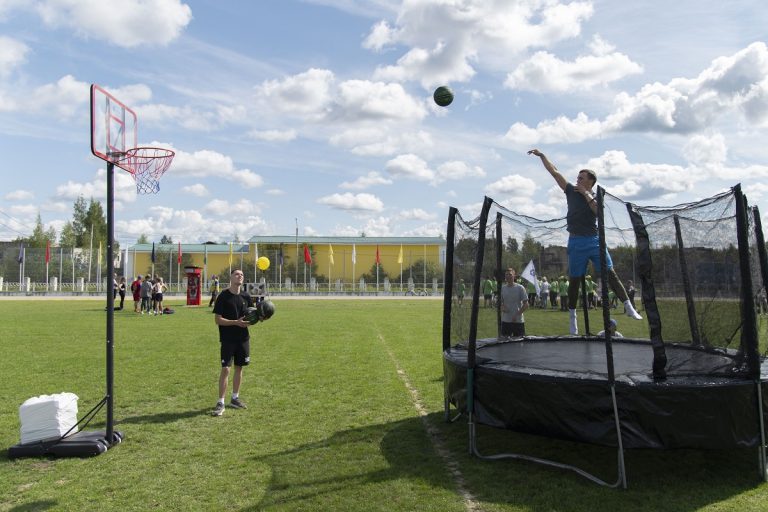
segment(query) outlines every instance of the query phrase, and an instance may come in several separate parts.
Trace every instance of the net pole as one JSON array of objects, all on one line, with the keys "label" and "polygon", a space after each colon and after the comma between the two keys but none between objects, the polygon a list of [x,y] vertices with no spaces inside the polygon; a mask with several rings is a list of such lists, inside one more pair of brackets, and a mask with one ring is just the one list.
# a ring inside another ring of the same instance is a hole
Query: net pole
[{"label": "net pole", "polygon": [[753,214],[755,235],[757,244],[757,250],[759,261],[762,281],[760,284],[760,289],[764,291],[768,291],[768,253],[767,255],[765,240],[759,210],[757,206],[752,207]]},{"label": "net pole", "polygon": [[760,364],[759,351],[757,345],[758,336],[754,297],[752,290],[752,284],[750,264],[747,210],[747,203],[739,184],[733,188],[736,201],[736,213],[737,235],[739,250],[739,260],[741,279],[741,296],[743,325],[741,335],[741,345],[745,351],[748,372],[751,378],[760,379]]},{"label": "net pole", "polygon": [[496,291],[500,297],[496,302],[497,332],[497,338],[501,338],[501,304],[500,295],[502,284],[503,275],[501,265],[502,267],[502,246],[503,248],[502,216],[501,212],[497,212],[496,223],[496,242],[495,267]]},{"label": "net pole", "polygon": [[701,346],[702,342],[698,327],[696,316],[696,310],[694,301],[686,256],[684,250],[685,249],[682,236],[682,232],[680,224],[679,215],[675,214],[673,218],[675,229],[678,257],[680,265],[686,302],[689,325],[691,331],[692,343],[695,346]]},{"label": "net pole", "polygon": [[454,257],[455,235],[455,225],[457,210],[455,207],[450,207],[448,218],[446,240],[446,259],[445,280],[443,304],[443,328],[442,347],[443,351],[450,350],[451,328],[452,300],[452,295],[454,284]]}]

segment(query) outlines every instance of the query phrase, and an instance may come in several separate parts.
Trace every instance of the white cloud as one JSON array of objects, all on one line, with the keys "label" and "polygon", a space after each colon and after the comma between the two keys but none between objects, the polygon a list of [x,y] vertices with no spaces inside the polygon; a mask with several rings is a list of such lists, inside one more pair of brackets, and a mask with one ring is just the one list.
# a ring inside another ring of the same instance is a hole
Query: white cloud
[{"label": "white cloud", "polygon": [[642,67],[623,54],[618,52],[604,53],[607,49],[604,42],[599,39],[593,42],[593,50],[597,50],[597,54],[581,56],[570,62],[566,62],[547,52],[541,51],[536,53],[526,61],[518,65],[516,69],[508,74],[504,85],[510,89],[528,90],[538,92],[567,92],[577,90],[585,90],[621,79],[629,75],[641,73]]},{"label": "white cloud", "polygon": [[22,42],[9,37],[0,35],[0,77],[8,75],[15,68],[26,61],[26,56],[30,49],[27,45]]},{"label": "white cloud", "polygon": [[394,27],[383,21],[374,25],[362,45],[377,52],[389,47],[404,46],[409,48],[396,64],[378,68],[374,78],[399,81],[418,80],[426,88],[445,83],[467,81],[476,74],[475,67],[481,65],[494,71],[507,70],[511,58],[528,48],[545,46],[580,35],[581,24],[591,17],[593,10],[591,2],[573,2],[563,5],[553,2],[489,2],[413,1],[402,3]]},{"label": "white cloud", "polygon": [[467,178],[475,178],[484,177],[486,174],[482,168],[478,166],[471,166],[462,161],[449,161],[438,166],[436,173],[436,178],[438,181],[453,180],[457,180]]},{"label": "white cloud", "polygon": [[362,190],[373,186],[382,185],[389,185],[393,183],[393,181],[383,176],[379,173],[375,171],[371,171],[363,176],[358,177],[357,179],[351,182],[344,182],[340,184],[341,188],[353,190]]},{"label": "white cloud", "polygon": [[17,190],[8,193],[3,196],[4,199],[8,201],[21,201],[33,199],[34,195],[31,191],[25,190]]},{"label": "white cloud", "polygon": [[263,108],[310,119],[322,119],[329,112],[331,100],[331,87],[335,79],[333,71],[313,68],[308,71],[279,80],[269,80],[264,82],[256,88],[256,98]]},{"label": "white cloud", "polygon": [[512,125],[504,136],[505,140],[520,146],[530,146],[540,143],[577,143],[601,136],[604,130],[604,125],[600,121],[590,119],[585,113],[579,113],[574,120],[561,115],[553,120],[546,120],[539,123],[535,128],[531,128],[524,124],[519,122]]},{"label": "white cloud", "polygon": [[285,194],[285,191],[281,189],[268,189],[265,193],[271,196],[281,196]]},{"label": "white cloud", "polygon": [[177,38],[192,19],[192,12],[189,6],[177,0],[41,0],[36,4],[36,9],[46,25],[54,27],[65,27],[74,31],[81,37],[105,40],[115,45],[129,48],[141,45],[165,45]]},{"label": "white cloud", "polygon": [[349,80],[339,84],[338,104],[344,118],[355,120],[375,120],[384,119],[407,120],[411,121],[423,119],[426,115],[424,104],[410,96],[400,84],[394,83],[372,82],[365,80]]},{"label": "white cloud", "polygon": [[323,204],[335,209],[344,210],[352,210],[361,211],[378,212],[383,210],[383,203],[379,198],[371,194],[364,193],[356,194],[349,193],[341,194],[337,193],[318,199],[318,203]]},{"label": "white cloud", "polygon": [[401,220],[419,220],[417,221],[432,220],[438,217],[434,214],[429,213],[424,210],[420,208],[414,208],[416,209],[405,210],[401,212],[396,217]]},{"label": "white cloud", "polygon": [[[676,165],[643,163],[631,163],[623,151],[607,151],[601,156],[588,160],[583,167],[596,170],[599,182],[610,192],[623,198],[636,200],[649,199],[657,200],[662,196],[669,196],[692,190],[696,182],[706,178],[706,173],[694,172],[695,169]],[[609,184],[616,183],[615,187]]]},{"label": "white cloud", "polygon": [[434,171],[429,168],[426,161],[413,154],[400,155],[386,163],[385,168],[387,172],[395,176],[401,176],[412,179],[422,181],[433,181],[435,177]]},{"label": "white cloud", "polygon": [[[263,180],[261,176],[247,169],[237,169],[230,157],[211,150],[201,150],[190,153],[175,149],[176,155],[168,172],[176,176],[203,177],[221,178],[237,182],[247,188],[259,187],[263,185]],[[159,147],[169,147],[169,144],[153,143]]]},{"label": "white cloud", "polygon": [[522,123],[513,123],[504,138],[516,144],[529,145],[538,143],[579,142],[621,132],[654,132],[686,134],[704,130],[730,115],[739,114],[749,123],[761,127],[768,123],[768,46],[763,42],[756,42],[730,56],[718,58],[695,78],[676,78],[665,84],[659,83],[646,84],[634,95],[623,92],[614,98],[614,110],[602,121],[589,118],[586,114],[580,112],[574,120],[563,117],[540,122],[534,129]]},{"label": "white cloud", "polygon": [[[107,188],[106,181],[106,170],[102,168],[97,170],[95,175],[91,181],[83,183],[70,180],[63,184],[56,187],[55,198],[68,201],[73,201],[81,196],[87,199],[91,198],[104,202],[106,199]],[[118,208],[123,202],[134,202],[137,196],[136,189],[136,183],[130,174],[121,170],[117,169],[114,175],[114,184],[115,204]]]},{"label": "white cloud", "polygon": [[711,136],[703,135],[696,135],[692,137],[683,148],[683,155],[693,166],[707,168],[719,168],[723,166],[727,157],[727,149],[724,137],[719,133]]},{"label": "white cloud", "polygon": [[505,176],[487,186],[486,189],[491,195],[506,196],[511,195],[521,200],[532,197],[537,188],[536,183],[532,180],[517,174]]},{"label": "white cloud", "polygon": [[288,142],[297,139],[297,132],[294,130],[253,130],[248,132],[248,136],[255,140],[258,140],[274,142]]},{"label": "white cloud", "polygon": [[199,197],[203,197],[209,195],[208,189],[202,184],[198,183],[196,184],[182,187],[181,191],[182,193]]},{"label": "white cloud", "polygon": [[422,130],[416,132],[404,131],[399,127],[389,127],[380,122],[377,126],[356,126],[334,135],[329,139],[331,144],[349,148],[353,154],[364,156],[386,156],[396,154],[400,152],[412,152],[434,146],[434,142],[430,133]]}]

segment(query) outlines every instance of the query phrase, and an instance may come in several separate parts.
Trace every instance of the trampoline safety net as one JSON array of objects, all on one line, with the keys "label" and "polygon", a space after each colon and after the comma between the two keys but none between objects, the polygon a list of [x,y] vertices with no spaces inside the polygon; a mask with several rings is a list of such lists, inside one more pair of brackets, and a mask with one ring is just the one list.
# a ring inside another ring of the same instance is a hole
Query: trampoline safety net
[{"label": "trampoline safety net", "polygon": [[[617,274],[633,298],[647,331],[649,357],[663,369],[657,377],[674,375],[678,364],[663,355],[668,344],[681,344],[698,351],[727,355],[729,364],[695,368],[702,375],[758,377],[765,352],[765,325],[767,276],[765,249],[758,208],[748,206],[739,184],[727,192],[696,202],[671,207],[641,206],[628,203],[598,187],[598,195],[602,206],[599,226]],[[561,309],[565,301],[568,267],[566,218],[542,220],[517,213],[486,197],[480,216],[467,220],[454,207],[449,212],[443,332],[443,350],[458,344],[474,344],[479,340],[500,340],[500,310],[497,298],[507,268],[514,267],[519,277],[528,268],[534,267],[540,293],[536,293],[534,283],[519,278],[535,305]],[[608,317],[623,315],[623,304],[611,293],[607,294],[609,304],[602,303],[603,276],[590,265],[585,272],[594,281],[596,310],[583,309],[583,300],[589,300],[582,283],[578,312],[588,324],[587,337],[602,330]],[[526,336],[568,335],[568,317],[566,312],[547,327],[549,332],[532,332],[526,325]],[[541,292],[545,277],[550,289],[545,298]]]}]

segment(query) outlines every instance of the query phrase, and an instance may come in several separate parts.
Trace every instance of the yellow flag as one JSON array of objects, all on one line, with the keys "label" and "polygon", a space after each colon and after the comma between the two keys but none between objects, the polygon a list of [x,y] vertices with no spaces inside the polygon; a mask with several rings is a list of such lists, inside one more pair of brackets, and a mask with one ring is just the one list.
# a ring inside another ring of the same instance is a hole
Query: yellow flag
[{"label": "yellow flag", "polygon": [[331,244],[329,244],[329,262],[331,265],[335,265],[334,258],[334,254],[333,249]]},{"label": "yellow flag", "polygon": [[403,250],[402,245],[401,243],[400,248],[397,261],[398,264],[402,264],[403,262]]},{"label": "yellow flag", "polygon": [[233,246],[232,242],[229,242],[229,265],[231,268],[233,261]]}]

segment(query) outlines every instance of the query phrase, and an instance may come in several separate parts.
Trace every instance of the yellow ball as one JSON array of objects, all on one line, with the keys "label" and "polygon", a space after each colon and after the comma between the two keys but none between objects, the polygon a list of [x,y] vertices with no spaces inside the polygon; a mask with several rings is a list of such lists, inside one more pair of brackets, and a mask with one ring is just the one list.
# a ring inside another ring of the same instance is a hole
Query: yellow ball
[{"label": "yellow ball", "polygon": [[258,258],[257,262],[257,266],[260,270],[265,271],[270,267],[270,261],[267,257],[263,256]]}]

